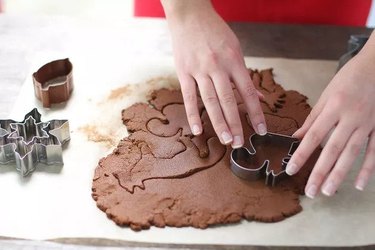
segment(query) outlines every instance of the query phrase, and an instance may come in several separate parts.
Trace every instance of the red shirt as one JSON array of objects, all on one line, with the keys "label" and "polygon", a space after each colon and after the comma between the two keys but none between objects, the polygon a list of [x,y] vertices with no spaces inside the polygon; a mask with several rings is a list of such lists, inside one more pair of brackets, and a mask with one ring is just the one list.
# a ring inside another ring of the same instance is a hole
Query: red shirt
[{"label": "red shirt", "polygon": [[[312,24],[327,24],[338,25],[365,26],[369,13],[371,5],[371,0],[230,0],[212,0],[213,5],[219,14],[227,21],[265,22]],[[164,12],[159,0],[134,0],[134,15],[140,17],[140,16],[157,17],[165,17]],[[188,0],[180,0],[183,1],[190,1]]]}]

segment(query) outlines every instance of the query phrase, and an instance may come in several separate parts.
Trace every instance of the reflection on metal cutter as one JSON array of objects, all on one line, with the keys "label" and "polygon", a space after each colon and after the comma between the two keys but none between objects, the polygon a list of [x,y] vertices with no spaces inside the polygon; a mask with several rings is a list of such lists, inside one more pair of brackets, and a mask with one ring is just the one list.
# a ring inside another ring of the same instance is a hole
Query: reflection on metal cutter
[{"label": "reflection on metal cutter", "polygon": [[36,108],[27,114],[22,122],[17,122],[13,120],[0,120],[0,164],[3,165],[10,163],[15,163],[17,169],[24,178],[35,170],[38,163],[41,163],[49,165],[63,165],[62,147],[66,142],[70,140],[70,133],[68,120],[51,120],[47,122],[41,122],[41,115]]},{"label": "reflection on metal cutter", "polygon": [[[230,160],[232,172],[240,178],[253,181],[265,177],[265,184],[273,186],[282,178],[286,176],[285,168],[292,155],[299,145],[299,140],[292,137],[274,133],[268,133],[263,136],[256,134],[251,135],[249,139],[250,141],[250,149],[243,147],[232,150]],[[281,157],[280,162],[272,163],[279,167],[279,172],[271,168],[271,163],[270,158],[275,157],[281,153]]]}]

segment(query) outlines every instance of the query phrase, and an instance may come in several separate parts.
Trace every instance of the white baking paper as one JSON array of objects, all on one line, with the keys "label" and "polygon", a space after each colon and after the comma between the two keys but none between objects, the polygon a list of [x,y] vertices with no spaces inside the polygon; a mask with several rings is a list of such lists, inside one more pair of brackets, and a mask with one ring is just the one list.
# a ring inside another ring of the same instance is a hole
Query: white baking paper
[{"label": "white baking paper", "polygon": [[[57,48],[39,47],[32,57],[32,69],[29,75],[45,63],[56,59],[69,57],[73,63],[75,87],[72,97],[66,105],[55,106],[52,110],[43,109],[34,96],[31,77],[26,80],[16,104],[9,117],[16,120],[22,120],[24,115],[34,107],[38,107],[44,121],[51,119],[70,119],[71,141],[63,152],[65,164],[61,171],[42,166],[28,178],[22,179],[12,166],[0,166],[0,235],[5,236],[32,239],[48,239],[64,237],[84,237],[103,238],[147,242],[201,244],[213,244],[323,246],[346,246],[375,244],[375,182],[371,182],[363,193],[354,189],[353,182],[358,169],[358,163],[354,168],[335,196],[330,199],[320,196],[313,200],[301,196],[303,211],[297,215],[277,223],[242,222],[237,224],[213,227],[204,230],[191,228],[153,228],[139,232],[117,226],[100,211],[91,197],[91,188],[93,173],[99,159],[111,151],[111,143],[95,142],[89,140],[87,136],[87,125],[92,125],[97,134],[110,136],[115,142],[126,135],[126,130],[121,121],[121,110],[138,101],[144,101],[148,90],[164,86],[170,86],[170,78],[174,76],[173,60],[170,54],[168,38],[166,44],[156,44],[153,48],[166,49],[166,53],[150,50],[148,42],[142,39],[134,40],[131,36],[119,35],[119,30],[103,31],[98,35],[93,31],[75,36],[66,35],[67,41]],[[335,73],[337,63],[333,61],[301,60],[293,60],[273,58],[246,58],[246,65],[259,69],[273,67],[277,82],[287,89],[294,89],[308,96],[312,105],[316,102],[320,94]],[[108,101],[111,90],[127,85],[132,85],[130,94]],[[165,23],[159,23],[152,34],[160,36],[167,36]],[[149,48],[146,52],[138,48]]]}]

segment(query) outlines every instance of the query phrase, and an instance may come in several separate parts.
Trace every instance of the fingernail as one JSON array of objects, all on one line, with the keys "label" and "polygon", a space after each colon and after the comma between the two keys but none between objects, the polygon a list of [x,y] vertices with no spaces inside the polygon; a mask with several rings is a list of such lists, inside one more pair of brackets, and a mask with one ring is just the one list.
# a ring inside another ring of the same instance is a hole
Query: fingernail
[{"label": "fingernail", "polygon": [[222,139],[225,144],[230,144],[228,143],[232,142],[232,137],[228,132],[224,131],[221,135]]},{"label": "fingernail", "polygon": [[297,173],[298,168],[296,164],[294,163],[288,163],[287,168],[286,166],[286,170],[285,170],[288,175],[295,175],[293,174]]},{"label": "fingernail", "polygon": [[356,184],[355,187],[357,190],[363,191],[366,185],[366,180],[364,179],[359,179]]},{"label": "fingernail", "polygon": [[199,135],[200,133],[200,127],[198,125],[194,124],[192,127],[192,131],[193,135]]},{"label": "fingernail", "polygon": [[232,147],[234,148],[238,148],[242,147],[243,143],[241,137],[242,136],[234,136],[233,139]]},{"label": "fingernail", "polygon": [[259,125],[258,123],[257,130],[258,130],[258,134],[263,136],[263,135],[267,134],[267,129],[265,125],[266,124],[261,123]]},{"label": "fingernail", "polygon": [[317,191],[317,186],[313,184],[309,186],[305,194],[306,194],[306,196],[312,199],[314,199],[316,195]]},{"label": "fingernail", "polygon": [[323,186],[322,191],[322,193],[327,196],[332,196],[334,193],[336,188],[333,182],[331,181],[327,183]]}]

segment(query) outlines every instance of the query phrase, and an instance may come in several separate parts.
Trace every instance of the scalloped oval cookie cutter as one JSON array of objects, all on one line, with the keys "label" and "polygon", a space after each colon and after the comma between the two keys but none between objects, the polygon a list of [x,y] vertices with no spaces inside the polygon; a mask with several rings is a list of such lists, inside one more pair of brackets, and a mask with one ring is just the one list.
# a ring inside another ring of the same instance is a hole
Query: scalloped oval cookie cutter
[{"label": "scalloped oval cookie cutter", "polygon": [[73,66],[67,57],[66,59],[57,60],[50,62],[46,64],[40,68],[32,75],[33,79],[34,89],[35,95],[42,103],[44,108],[50,108],[51,104],[55,104],[62,103],[68,101],[73,90]]}]

